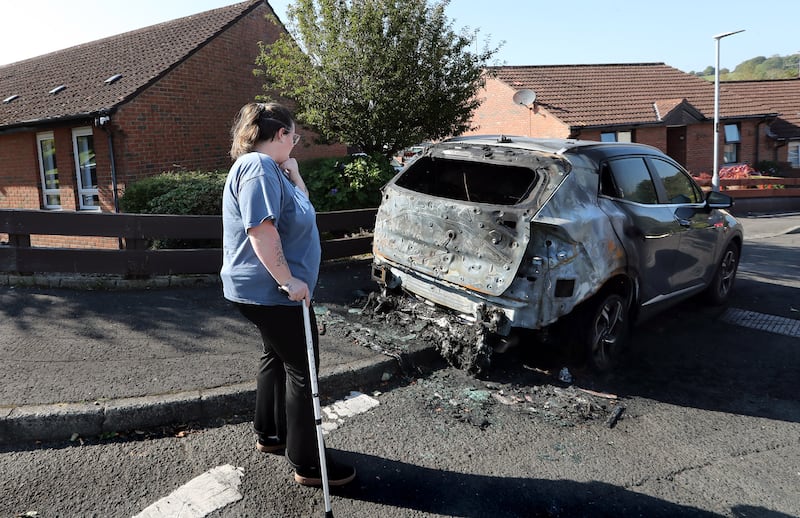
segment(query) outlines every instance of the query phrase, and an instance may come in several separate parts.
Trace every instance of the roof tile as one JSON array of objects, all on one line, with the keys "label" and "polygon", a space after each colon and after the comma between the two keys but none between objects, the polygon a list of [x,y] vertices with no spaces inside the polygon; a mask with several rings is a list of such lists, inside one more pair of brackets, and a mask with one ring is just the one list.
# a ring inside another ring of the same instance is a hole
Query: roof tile
[{"label": "roof tile", "polygon": [[800,139],[800,79],[793,79],[746,81],[740,81],[722,82],[723,87],[727,90],[737,94],[760,100],[778,114],[778,119],[769,126],[773,134],[779,138]]},{"label": "roof tile", "polygon": [[[110,109],[126,100],[191,55],[194,51],[251,10],[262,4],[262,0],[250,0],[243,2],[94,41],[0,67],[0,98],[5,99],[13,95],[19,95],[13,101],[0,105],[0,127],[16,126],[40,121],[76,117]],[[112,83],[105,83],[106,79],[120,73],[123,78]],[[48,92],[61,84],[65,89],[54,96]]]},{"label": "roof tile", "polygon": [[[568,125],[584,127],[631,124],[660,123],[654,104],[667,100],[685,101],[706,118],[713,118],[714,85],[705,80],[661,63],[635,63],[631,64],[521,66],[505,66],[492,68],[498,79],[517,89],[530,89],[536,92],[538,104],[546,108]],[[724,95],[725,91],[721,89],[720,102],[720,118],[749,117],[772,113],[769,107],[760,102],[738,95]]]}]

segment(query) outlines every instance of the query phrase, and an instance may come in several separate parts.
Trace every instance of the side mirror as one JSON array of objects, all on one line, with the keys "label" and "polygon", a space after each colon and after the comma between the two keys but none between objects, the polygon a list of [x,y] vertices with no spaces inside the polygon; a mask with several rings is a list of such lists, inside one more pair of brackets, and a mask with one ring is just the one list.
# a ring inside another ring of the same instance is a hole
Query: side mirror
[{"label": "side mirror", "polygon": [[727,209],[733,206],[734,202],[733,198],[730,196],[717,191],[709,191],[706,196],[706,206],[710,209]]}]

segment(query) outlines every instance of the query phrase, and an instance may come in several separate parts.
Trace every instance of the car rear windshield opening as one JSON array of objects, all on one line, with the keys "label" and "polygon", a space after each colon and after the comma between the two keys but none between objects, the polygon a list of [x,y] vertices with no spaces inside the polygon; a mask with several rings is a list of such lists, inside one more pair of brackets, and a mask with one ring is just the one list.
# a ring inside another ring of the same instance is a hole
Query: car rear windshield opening
[{"label": "car rear windshield opening", "polygon": [[397,186],[428,195],[469,202],[508,205],[515,205],[526,199],[537,183],[538,175],[534,170],[524,167],[481,162],[436,159],[429,157],[421,157],[401,176],[395,182]]}]

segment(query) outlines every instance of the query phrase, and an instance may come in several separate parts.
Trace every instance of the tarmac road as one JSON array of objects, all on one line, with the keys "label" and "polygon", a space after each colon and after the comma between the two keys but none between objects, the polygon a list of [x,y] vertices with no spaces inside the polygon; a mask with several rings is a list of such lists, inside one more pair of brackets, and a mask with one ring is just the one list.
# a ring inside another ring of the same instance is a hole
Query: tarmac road
[{"label": "tarmac road", "polygon": [[[340,516],[426,517],[431,516],[761,516],[773,518],[800,516],[800,400],[796,394],[800,370],[800,339],[789,331],[756,329],[722,319],[727,308],[710,308],[691,300],[635,329],[635,347],[619,372],[603,378],[575,370],[571,387],[557,380],[558,366],[530,363],[524,368],[513,354],[498,360],[488,380],[474,380],[453,369],[437,370],[407,382],[395,376],[380,395],[378,408],[351,418],[328,436],[328,445],[338,456],[359,466],[357,483],[334,494],[334,511]],[[63,441],[34,445],[17,443],[0,447],[0,472],[5,474],[0,496],[0,515],[14,516],[32,510],[40,516],[131,516],[214,466],[231,465],[244,468],[240,499],[216,512],[213,516],[307,516],[321,513],[321,492],[295,485],[283,458],[256,453],[250,423],[245,420],[161,436],[135,433],[124,438]],[[68,351],[89,344],[101,347],[112,323],[144,337],[141,343],[153,345],[173,335],[176,344],[167,351],[191,352],[194,337],[210,335],[206,326],[217,322],[216,341],[231,327],[231,340],[249,333],[234,313],[215,314],[213,298],[174,296],[174,289],[141,293],[140,306],[121,304],[130,294],[110,294],[100,306],[90,334],[78,332],[80,326],[51,327],[66,333],[50,341]],[[783,232],[795,228],[782,218],[779,231],[750,232],[730,307],[790,322],[798,322],[800,234]],[[9,304],[19,296],[16,288],[2,288],[3,336],[30,337],[43,316],[64,311],[61,301],[78,304],[93,292],[71,299],[57,290],[19,289],[31,304]],[[4,382],[27,361],[49,371],[62,368],[52,355],[41,361],[18,354],[10,359],[8,342],[2,344]],[[353,388],[382,386],[363,374],[373,355],[367,350],[366,359],[344,358],[359,376],[345,384]],[[581,389],[614,396],[605,409],[587,417],[584,401],[597,399]],[[30,429],[40,430],[62,405],[43,405],[44,411],[29,420]],[[224,359],[201,349],[210,366],[224,369],[229,358],[250,353],[229,348]],[[174,419],[185,418],[178,412],[185,399],[161,403]],[[613,428],[605,423],[612,405],[626,407]],[[344,285],[354,289],[362,275],[344,267]],[[144,397],[135,413],[144,413],[164,395]],[[182,321],[179,308],[190,308],[204,318]],[[71,414],[59,417],[66,432],[79,423]],[[148,318],[158,322],[158,332],[137,326]],[[18,407],[5,415],[3,423],[16,420]],[[113,410],[111,401],[85,404]],[[75,315],[77,320],[89,318],[86,310]],[[16,389],[4,383],[4,395]],[[29,382],[27,390],[45,387]]]},{"label": "tarmac road", "polygon": [[[337,516],[357,517],[420,518],[450,516],[481,517],[749,517],[786,518],[800,516],[800,400],[796,395],[800,369],[800,338],[773,331],[753,329],[721,320],[726,308],[712,308],[693,299],[636,328],[633,350],[617,373],[602,378],[574,369],[572,384],[558,382],[559,365],[527,360],[513,352],[498,357],[487,379],[476,380],[457,370],[439,367],[411,380],[396,379],[370,394],[381,404],[365,413],[347,417],[325,440],[335,457],[357,465],[358,477],[352,485],[334,491],[333,510]],[[245,420],[192,428],[180,427],[164,435],[133,432],[123,437],[0,448],[0,471],[6,476],[0,494],[0,517],[35,511],[41,516],[133,516],[209,470],[226,466],[242,469],[237,499],[209,515],[216,517],[309,516],[322,515],[322,491],[297,486],[283,457],[255,452],[251,424]],[[775,316],[796,314],[800,287],[784,285],[772,275],[754,280],[744,271],[730,307]],[[797,261],[797,247],[779,237],[750,242],[753,253],[768,253],[777,274]],[[611,427],[607,418],[619,407],[625,409]]]}]

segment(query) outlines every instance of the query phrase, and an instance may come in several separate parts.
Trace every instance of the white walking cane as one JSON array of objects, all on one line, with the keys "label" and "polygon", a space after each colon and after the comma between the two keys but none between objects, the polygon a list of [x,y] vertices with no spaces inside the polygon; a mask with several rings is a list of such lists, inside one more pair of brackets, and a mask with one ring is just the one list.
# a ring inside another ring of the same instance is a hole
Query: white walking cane
[{"label": "white walking cane", "polygon": [[311,387],[314,411],[320,466],[324,496],[325,510],[324,516],[328,518],[333,518],[330,496],[330,492],[328,476],[322,425],[322,420],[317,377],[316,366],[310,320],[309,308],[305,301],[302,302],[305,331],[306,345],[309,369],[309,375]]}]

